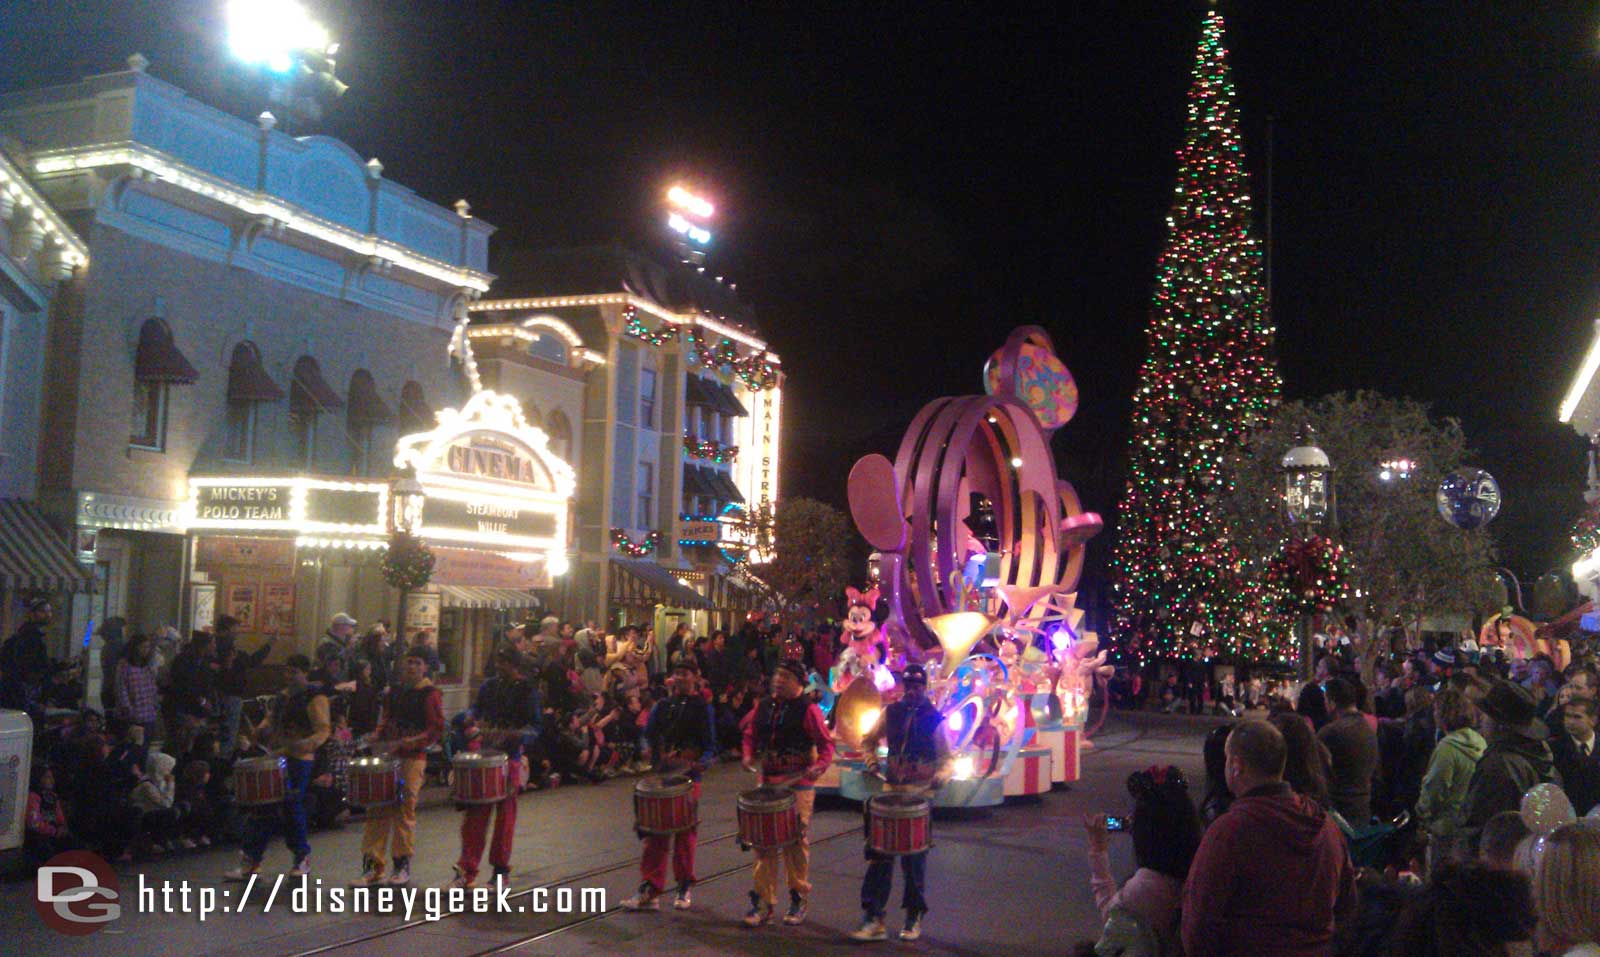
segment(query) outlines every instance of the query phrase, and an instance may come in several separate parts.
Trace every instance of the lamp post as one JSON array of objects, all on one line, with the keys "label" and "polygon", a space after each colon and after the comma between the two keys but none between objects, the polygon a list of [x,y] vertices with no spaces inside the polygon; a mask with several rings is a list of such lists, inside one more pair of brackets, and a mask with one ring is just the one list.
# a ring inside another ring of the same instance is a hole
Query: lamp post
[{"label": "lamp post", "polygon": [[[1284,501],[1286,518],[1293,534],[1308,538],[1316,535],[1321,525],[1336,516],[1336,504],[1332,485],[1333,468],[1327,455],[1316,443],[1315,430],[1307,423],[1297,435],[1296,445],[1285,454],[1280,462],[1284,480]],[[1312,617],[1305,614],[1300,623],[1299,659],[1301,679],[1308,680],[1312,677]]]}]

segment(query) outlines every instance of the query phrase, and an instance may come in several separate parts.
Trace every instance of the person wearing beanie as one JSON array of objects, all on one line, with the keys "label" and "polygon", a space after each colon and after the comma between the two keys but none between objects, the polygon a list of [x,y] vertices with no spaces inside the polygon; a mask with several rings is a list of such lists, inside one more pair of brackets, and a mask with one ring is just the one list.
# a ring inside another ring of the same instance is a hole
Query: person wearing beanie
[{"label": "person wearing beanie", "polygon": [[819,707],[803,694],[807,675],[801,662],[785,659],[777,663],[771,678],[771,696],[763,699],[742,722],[742,751],[744,768],[758,774],[761,786],[789,787],[794,791],[801,838],[783,849],[758,849],[754,871],[754,889],[750,893],[751,907],[744,919],[745,926],[758,927],[770,921],[775,909],[779,860],[783,861],[790,893],[790,906],[782,922],[796,926],[804,921],[810,892],[808,831],[815,800],[814,785],[832,763],[834,752],[833,738]]},{"label": "person wearing beanie", "polygon": [[[390,688],[383,701],[381,722],[371,738],[400,761],[401,789],[398,803],[369,810],[362,841],[362,873],[355,884],[368,886],[381,883],[399,886],[410,882],[410,860],[414,845],[417,800],[425,777],[427,749],[440,741],[445,729],[441,692],[429,679],[428,660],[422,650],[414,647],[403,657],[398,683]],[[386,849],[392,853],[394,869],[385,882],[384,863]]]},{"label": "person wearing beanie", "polygon": [[311,779],[315,753],[331,732],[328,697],[308,682],[311,662],[304,654],[291,655],[284,663],[288,679],[285,689],[277,696],[267,718],[251,732],[251,740],[263,743],[282,755],[285,767],[285,801],[254,812],[247,822],[240,866],[224,874],[226,881],[245,882],[258,872],[272,833],[281,828],[294,861],[290,874],[294,877],[308,876],[310,847],[307,835],[307,793]]},{"label": "person wearing beanie", "polygon": [[482,746],[505,752],[512,779],[505,798],[494,804],[465,805],[460,831],[461,849],[450,887],[471,888],[476,881],[492,816],[495,823],[489,853],[495,884],[509,877],[515,831],[525,743],[535,740],[540,732],[543,710],[536,684],[531,679],[532,663],[514,646],[506,644],[495,655],[496,673],[480,686],[469,715],[479,734]]}]

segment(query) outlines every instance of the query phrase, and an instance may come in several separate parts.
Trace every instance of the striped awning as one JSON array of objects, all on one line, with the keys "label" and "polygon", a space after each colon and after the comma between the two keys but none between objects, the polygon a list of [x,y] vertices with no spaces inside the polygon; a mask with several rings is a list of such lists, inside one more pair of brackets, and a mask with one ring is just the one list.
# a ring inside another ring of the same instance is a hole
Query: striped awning
[{"label": "striped awning", "polygon": [[50,591],[87,592],[92,590],[92,580],[87,571],[79,566],[63,539],[52,528],[35,503],[17,499],[0,499],[0,585],[8,589],[37,589]]},{"label": "striped awning", "polygon": [[[642,587],[642,591],[657,603],[671,607],[711,610],[714,606],[706,598],[691,588],[679,582],[677,573],[651,561],[613,558],[612,563],[614,568]],[[619,583],[613,575],[613,592]]]},{"label": "striped awning", "polygon": [[542,607],[542,602],[529,591],[500,587],[478,587],[442,585],[439,588],[442,606],[472,609],[529,609]]}]

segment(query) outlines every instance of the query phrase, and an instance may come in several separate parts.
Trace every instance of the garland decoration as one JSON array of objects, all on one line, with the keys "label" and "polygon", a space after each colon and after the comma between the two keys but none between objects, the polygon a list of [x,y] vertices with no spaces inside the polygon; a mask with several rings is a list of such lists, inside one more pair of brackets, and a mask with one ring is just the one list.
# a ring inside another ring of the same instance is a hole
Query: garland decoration
[{"label": "garland decoration", "polygon": [[655,346],[661,346],[677,339],[679,332],[679,325],[663,320],[657,328],[653,330],[645,326],[639,317],[637,308],[630,304],[625,307],[623,314],[624,330],[626,334]]},{"label": "garland decoration", "polygon": [[1580,556],[1587,555],[1600,547],[1600,509],[1590,508],[1575,521],[1570,533],[1570,540]]},{"label": "garland decoration", "polygon": [[640,558],[652,554],[656,549],[659,542],[659,532],[652,530],[641,540],[636,542],[627,535],[624,529],[615,527],[610,530],[612,545],[623,554],[635,558]]},{"label": "garland decoration", "polygon": [[760,392],[777,386],[778,378],[776,368],[767,358],[767,352],[763,350],[741,357],[734,342],[727,338],[721,338],[715,346],[708,345],[707,341],[698,328],[691,328],[687,332],[691,361],[700,366],[727,371],[734,375],[752,391]]},{"label": "garland decoration", "polygon": [[694,459],[709,460],[719,464],[730,463],[737,458],[739,447],[732,445],[724,445],[713,439],[697,440],[685,433],[684,438],[684,448],[689,457]]},{"label": "garland decoration", "polygon": [[424,588],[431,579],[435,564],[435,556],[423,541],[410,533],[398,531],[390,536],[388,545],[381,562],[381,573],[385,581],[391,587],[404,592]]},{"label": "garland decoration", "polygon": [[1265,581],[1280,593],[1280,603],[1286,611],[1298,614],[1329,611],[1348,595],[1351,566],[1342,546],[1322,535],[1288,541],[1268,565]]}]

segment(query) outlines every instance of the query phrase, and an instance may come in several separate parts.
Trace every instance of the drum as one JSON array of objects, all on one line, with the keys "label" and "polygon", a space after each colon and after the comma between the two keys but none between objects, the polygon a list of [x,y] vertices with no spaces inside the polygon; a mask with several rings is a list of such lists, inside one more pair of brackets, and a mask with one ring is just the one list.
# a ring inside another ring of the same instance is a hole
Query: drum
[{"label": "drum", "polygon": [[349,785],[349,803],[363,807],[376,807],[396,803],[400,798],[400,761],[394,757],[372,756],[352,759],[347,766]]},{"label": "drum", "polygon": [[930,848],[931,805],[927,798],[909,793],[886,793],[872,796],[868,802],[869,835],[868,844],[874,852],[884,855],[902,855],[922,853]]},{"label": "drum", "polygon": [[634,802],[637,830],[649,834],[668,835],[691,829],[697,826],[697,799],[694,793],[694,783],[688,776],[675,775],[662,777],[650,777],[637,782],[634,791]]},{"label": "drum", "polygon": [[510,776],[507,755],[503,752],[490,750],[457,754],[452,761],[452,774],[454,782],[454,798],[456,802],[468,804],[493,804],[504,800],[510,793]]},{"label": "drum", "polygon": [[233,784],[236,804],[242,807],[262,806],[284,802],[286,791],[286,781],[285,760],[281,755],[248,759],[237,762],[233,769]]},{"label": "drum", "polygon": [[738,831],[741,842],[759,849],[773,849],[788,846],[798,841],[801,836],[795,794],[791,789],[771,786],[757,788],[740,794],[737,800]]}]

